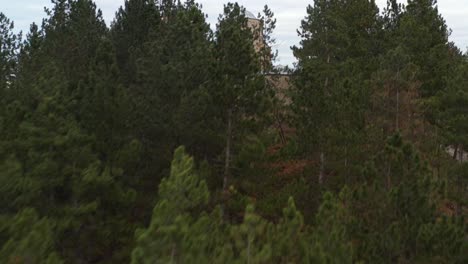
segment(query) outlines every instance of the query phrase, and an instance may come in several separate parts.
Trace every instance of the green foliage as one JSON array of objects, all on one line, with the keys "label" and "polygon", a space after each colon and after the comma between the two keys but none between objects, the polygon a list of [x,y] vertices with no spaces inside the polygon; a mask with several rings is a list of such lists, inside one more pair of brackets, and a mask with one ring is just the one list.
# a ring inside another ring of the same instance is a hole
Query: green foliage
[{"label": "green foliage", "polygon": [[206,204],[208,200],[208,193],[205,182],[199,180],[197,176],[193,174],[194,172],[194,163],[193,158],[189,158],[185,153],[184,148],[178,148],[175,152],[171,167],[171,173],[170,177],[162,181],[159,188],[159,196],[160,200],[164,200],[171,201],[175,207],[173,207],[176,213],[179,212],[187,211],[197,206]]},{"label": "green foliage", "polygon": [[346,229],[349,216],[345,203],[348,195],[349,190],[344,188],[339,198],[330,193],[326,193],[323,198],[323,201],[318,212],[316,220],[317,227],[311,231],[311,247],[308,251],[308,257],[312,263],[316,262],[321,263],[353,263],[353,250]]},{"label": "green foliage", "polygon": [[[154,179],[154,172],[160,173],[169,166],[171,153],[177,145],[184,145],[198,157],[211,160],[221,152],[219,145],[219,128],[215,110],[212,106],[213,100],[207,86],[212,77],[211,68],[213,60],[211,37],[211,30],[199,5],[191,1],[183,3],[172,1],[156,4],[151,1],[129,1],[124,11],[120,11],[112,32],[118,44],[117,49],[118,60],[125,60],[123,53],[129,52],[129,58],[122,62],[118,61],[119,66],[124,73],[124,83],[128,83],[127,92],[132,108],[127,125],[132,128],[132,133],[143,145],[142,154],[148,158],[141,160],[141,165],[137,173],[153,184],[157,184],[161,178]],[[136,17],[140,12],[144,13],[143,17]],[[125,67],[122,63],[129,64]]]},{"label": "green foliage", "polygon": [[[400,45],[398,47],[389,50],[381,59],[380,70],[375,73],[373,78],[376,85],[374,95],[374,113],[382,119],[374,121],[379,123],[384,129],[385,136],[403,130],[402,127],[405,112],[403,106],[404,102],[410,100],[408,95],[411,91],[414,85],[416,76],[418,71],[417,66],[411,63],[411,58],[408,54],[408,50]],[[395,120],[389,125],[388,120]],[[406,99],[403,95],[407,95]]]},{"label": "green foliage", "polygon": [[419,228],[418,237],[418,251],[423,257],[417,260],[421,262],[432,263],[461,263],[467,260],[467,256],[462,253],[466,248],[466,242],[463,237],[464,237],[466,230],[466,225],[462,221],[464,220],[450,219],[443,217],[442,219],[438,219],[435,223],[429,223],[424,225]]},{"label": "green foliage", "polygon": [[235,251],[235,258],[229,262],[232,263],[267,263],[271,257],[271,246],[266,239],[266,235],[268,228],[268,223],[260,217],[254,213],[254,209],[253,205],[247,205],[243,223],[238,226],[232,226],[230,233],[232,238]]},{"label": "green foliage", "polygon": [[365,117],[369,107],[369,95],[368,80],[375,61],[375,56],[378,50],[378,43],[372,40],[378,36],[379,28],[378,9],[373,1],[316,1],[307,8],[307,16],[302,22],[299,34],[302,39],[299,46],[293,47],[293,51],[298,61],[292,94],[292,106],[299,139],[303,142],[302,149],[308,156],[318,153],[322,158],[319,182],[323,182],[327,161],[344,164],[343,175],[347,174],[359,155],[360,146],[365,142]]},{"label": "green foliage", "polygon": [[171,167],[171,171],[170,176],[162,181],[159,187],[159,200],[153,210],[153,216],[148,230],[141,230],[137,232],[137,247],[133,250],[132,257],[132,263],[151,263],[184,262],[188,242],[185,238],[191,234],[193,235],[192,229],[192,225],[202,225],[202,223],[193,224],[195,223],[192,213],[195,210],[205,205],[208,201],[208,191],[206,183],[200,179],[194,170],[194,160],[186,154],[184,147],[179,147],[175,152]]},{"label": "green foliage", "polygon": [[[459,239],[463,239],[463,225],[458,219],[454,222],[438,219],[435,206],[438,201],[434,195],[438,183],[432,180],[427,166],[422,163],[418,154],[410,144],[403,141],[401,136],[397,134],[388,140],[387,145],[381,154],[376,155],[376,161],[366,169],[365,175],[367,183],[358,187],[354,192],[349,203],[353,217],[349,223],[350,234],[358,240],[357,255],[359,260],[366,259],[374,263],[412,262],[423,263],[438,258],[442,252],[452,251],[453,255],[439,258],[439,262],[450,261],[451,258],[456,259],[462,256],[463,246]],[[437,229],[442,227],[452,239],[443,244],[428,242],[433,236],[437,236]],[[435,247],[430,247],[427,243],[431,243]],[[442,246],[436,249],[437,245]]]},{"label": "green foliage", "polygon": [[34,209],[27,208],[21,211],[6,223],[1,223],[0,230],[7,233],[9,239],[4,242],[0,250],[0,260],[4,263],[10,264],[17,263],[39,263],[54,264],[63,263],[54,251],[54,244],[55,239],[53,233],[53,222],[46,218],[40,219],[37,213]]},{"label": "green foliage", "polygon": [[111,30],[110,30],[112,41],[115,46],[117,55],[117,61],[125,83],[127,84],[135,80],[136,68],[136,60],[135,55],[147,40],[148,41],[150,32],[157,26],[160,21],[160,15],[155,0],[126,0],[123,7],[122,5],[117,12],[114,20],[111,25]]},{"label": "green foliage", "polygon": [[448,46],[448,37],[450,33],[443,17],[439,14],[436,0],[409,0],[405,11],[401,16],[398,36],[397,40],[405,46],[409,48],[414,61],[421,69],[418,75],[418,79],[424,80],[420,90],[422,97],[428,97],[432,96],[438,91],[446,85],[443,76],[449,72],[445,65],[448,54],[446,51]]},{"label": "green foliage", "polygon": [[258,18],[261,22],[261,28],[256,30],[262,30],[260,36],[253,35],[255,36],[257,41],[261,42],[263,44],[259,50],[259,54],[262,72],[267,74],[274,72],[274,67],[273,63],[276,59],[278,55],[278,51],[273,50],[273,48],[276,44],[276,40],[273,35],[276,27],[277,20],[274,16],[273,11],[266,5],[265,5],[262,13],[258,13]]},{"label": "green foliage", "polygon": [[[14,33],[13,22],[0,14],[0,263],[309,263],[467,263],[466,227],[468,167],[465,162],[468,143],[468,70],[467,57],[448,41],[449,31],[433,0],[409,0],[406,6],[395,0],[389,0],[382,15],[373,0],[317,0],[309,6],[299,32],[302,41],[292,49],[298,61],[293,75],[285,76],[275,67],[275,20],[273,11],[266,5],[257,20],[246,18],[246,10],[237,3],[227,3],[213,32],[199,3],[192,0],[127,0],[118,11],[110,28],[106,28],[101,12],[92,0],[53,0],[41,25],[32,24],[24,40]],[[277,82],[291,78],[290,91],[275,91]],[[273,129],[280,126],[280,145]]]},{"label": "green foliage", "polygon": [[4,14],[0,12],[0,96],[5,96],[6,89],[11,86],[16,74],[17,61],[16,57],[19,47],[19,43],[21,36],[13,34],[14,23],[7,18]]},{"label": "green foliage", "polygon": [[280,221],[273,230],[270,231],[272,250],[272,258],[277,263],[293,263],[300,262],[302,258],[305,254],[304,250],[305,242],[304,220],[302,215],[296,208],[293,197],[290,197],[288,201],[288,206],[283,209],[283,216]]},{"label": "green foliage", "polygon": [[219,18],[215,34],[214,53],[214,77],[210,86],[210,91],[213,97],[213,106],[218,115],[216,117],[223,121],[225,125],[225,133],[221,134],[225,137],[224,172],[223,190],[227,190],[231,176],[231,159],[238,140],[250,132],[256,130],[250,124],[257,120],[261,119],[268,104],[268,93],[263,76],[259,74],[261,67],[253,42],[259,37],[256,29],[249,28],[248,20],[245,15],[245,8],[236,3],[228,3],[224,8],[224,12]]},{"label": "green foliage", "polygon": [[465,58],[454,62],[454,72],[446,77],[448,84],[446,88],[438,93],[433,102],[433,106],[436,110],[436,123],[443,134],[443,138],[447,141],[443,143],[453,146],[459,144],[467,146],[468,142],[466,136],[468,127],[466,125],[466,118],[468,94],[468,89],[466,85],[468,82],[468,73],[467,75],[468,63]]}]

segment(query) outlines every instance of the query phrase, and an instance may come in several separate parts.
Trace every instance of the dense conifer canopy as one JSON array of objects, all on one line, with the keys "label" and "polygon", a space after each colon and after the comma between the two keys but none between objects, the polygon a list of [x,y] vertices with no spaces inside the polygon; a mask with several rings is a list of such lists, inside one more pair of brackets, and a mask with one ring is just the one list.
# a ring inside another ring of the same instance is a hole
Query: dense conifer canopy
[{"label": "dense conifer canopy", "polygon": [[447,39],[450,32],[434,0],[387,1],[387,7],[380,11],[373,0],[314,0],[310,5],[298,31],[301,41],[292,49],[298,61],[293,70],[275,67],[275,14],[267,5],[257,17],[237,3],[227,3],[213,30],[207,22],[201,5],[193,0],[126,0],[108,28],[97,5],[91,0],[53,0],[41,25],[32,24],[26,35],[15,34],[14,23],[0,11],[0,263],[249,263],[468,263],[467,222],[468,194],[468,56]]}]

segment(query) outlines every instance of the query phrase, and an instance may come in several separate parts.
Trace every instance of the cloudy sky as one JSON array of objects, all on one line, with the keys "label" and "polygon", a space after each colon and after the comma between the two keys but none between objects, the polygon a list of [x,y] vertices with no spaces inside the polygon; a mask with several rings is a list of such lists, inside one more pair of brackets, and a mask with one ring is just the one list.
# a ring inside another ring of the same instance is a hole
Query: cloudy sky
[{"label": "cloudy sky", "polygon": [[[275,14],[278,21],[275,34],[278,44],[276,48],[279,50],[279,64],[290,65],[295,61],[290,50],[291,46],[295,45],[300,41],[295,30],[299,28],[301,19],[305,16],[305,10],[307,5],[312,3],[314,0],[238,0],[238,2],[243,5],[250,11],[255,14],[261,11],[264,5],[268,4]],[[45,15],[43,11],[43,6],[50,6],[50,0],[0,0],[0,11],[15,22],[15,26],[17,30],[27,31],[31,22],[35,22],[39,23]],[[461,50],[466,50],[468,46],[468,22],[465,22],[468,16],[468,0],[439,0],[439,10],[446,20],[448,25],[453,31],[451,38]],[[203,10],[208,16],[208,22],[213,26],[215,26],[218,15],[222,12],[223,4],[228,1],[216,0],[198,0],[203,6]],[[103,12],[105,20],[109,24],[113,19],[115,12],[125,0],[95,0],[98,6]],[[376,0],[382,10],[387,0]]]}]

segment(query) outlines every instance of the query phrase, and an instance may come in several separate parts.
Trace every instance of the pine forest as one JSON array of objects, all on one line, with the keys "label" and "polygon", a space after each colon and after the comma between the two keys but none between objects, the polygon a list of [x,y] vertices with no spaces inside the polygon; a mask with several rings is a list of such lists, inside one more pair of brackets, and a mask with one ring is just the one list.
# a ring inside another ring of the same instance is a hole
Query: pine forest
[{"label": "pine forest", "polygon": [[363,264],[468,264],[468,53],[449,40],[452,32],[438,8],[437,0],[387,0],[386,8],[379,8],[374,0],[310,0],[297,33],[301,39],[291,49],[297,62],[292,66],[277,66],[275,11],[267,7],[255,16],[238,3],[226,3],[215,25],[209,25],[202,5],[194,0],[126,0],[107,26],[101,11],[92,0],[51,0],[41,24],[32,23],[28,32],[18,33],[13,20],[0,11],[0,264],[117,263],[145,264],[170,263],[268,264],[272,263]]}]

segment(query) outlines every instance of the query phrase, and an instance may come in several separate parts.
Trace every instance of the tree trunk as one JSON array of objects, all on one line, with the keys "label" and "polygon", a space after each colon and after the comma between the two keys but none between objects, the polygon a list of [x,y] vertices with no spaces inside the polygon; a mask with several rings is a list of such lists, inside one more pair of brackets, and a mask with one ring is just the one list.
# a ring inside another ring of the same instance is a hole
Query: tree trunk
[{"label": "tree trunk", "polygon": [[396,79],[396,116],[396,123],[395,125],[396,131],[399,131],[400,127],[400,122],[399,118],[400,114],[400,90],[399,83],[400,75],[400,71],[398,68]]},{"label": "tree trunk", "polygon": [[[440,172],[441,150],[442,145],[438,144],[437,150],[436,151],[437,159],[436,168],[437,174],[437,178],[440,179]],[[437,134],[437,129],[436,132]]]},{"label": "tree trunk", "polygon": [[459,160],[462,164],[464,160],[464,156],[463,145],[460,145],[459,149],[458,150],[459,156]]},{"label": "tree trunk", "polygon": [[320,186],[323,182],[323,180],[325,176],[325,155],[323,151],[320,154],[320,164],[319,181]]},{"label": "tree trunk", "polygon": [[387,167],[386,178],[387,184],[386,182],[387,190],[390,190],[392,186],[391,179],[391,169],[390,162],[388,162]]},{"label": "tree trunk", "polygon": [[227,190],[229,177],[230,175],[230,167],[231,153],[232,133],[232,109],[229,109],[227,115],[227,127],[226,138],[225,159],[224,175],[223,186],[223,191]]},{"label": "tree trunk", "polygon": [[458,145],[459,144],[455,145],[453,157],[454,160],[457,160],[458,149]]},{"label": "tree trunk", "polygon": [[176,247],[175,242],[172,246],[171,255],[171,259],[170,263],[173,264],[174,262],[175,257],[176,253]]},{"label": "tree trunk", "polygon": [[[327,64],[330,64],[331,56],[330,58],[330,53],[327,45],[326,49],[327,59]],[[325,31],[326,35],[325,38],[325,42],[328,43],[328,28],[324,29],[327,31]],[[325,88],[326,89],[328,85],[329,79],[329,78],[327,75],[324,86]]]},{"label": "tree trunk", "polygon": [[286,138],[283,126],[283,120],[281,117],[281,115],[280,110],[276,109],[273,111],[275,112],[274,114],[277,125],[278,131],[280,138],[282,144],[286,144]]},{"label": "tree trunk", "polygon": [[[324,85],[325,90],[327,89],[329,81],[329,77],[327,75]],[[330,59],[331,59],[329,54],[328,53],[327,60],[327,64],[330,64]]]},{"label": "tree trunk", "polygon": [[396,103],[396,131],[399,131],[400,130],[399,125],[400,121],[399,123],[400,107],[400,91],[398,87],[397,86]]},{"label": "tree trunk", "polygon": [[[320,164],[319,179],[318,179],[320,186],[321,184],[322,186],[325,175],[325,153],[322,151],[320,154]],[[330,94],[328,92],[329,76],[327,76],[325,80],[324,87],[324,91],[326,95]],[[327,58],[327,64],[330,64],[331,57],[327,46],[326,50]],[[328,42],[328,30],[326,30],[326,42]]]},{"label": "tree trunk", "polygon": [[[459,199],[457,199],[456,206],[456,214],[457,216],[461,216],[462,214],[462,205]],[[460,145],[459,150],[459,156],[460,162],[464,162],[463,161],[464,156],[463,145]],[[464,188],[464,183],[463,185],[461,177],[462,176],[458,175],[458,188],[463,188],[461,192],[458,193],[461,195]]]},{"label": "tree trunk", "polygon": [[250,259],[251,251],[250,253],[251,249],[250,250],[251,246],[251,241],[249,237],[246,239],[248,240],[247,245],[247,264],[250,264]]},{"label": "tree trunk", "polygon": [[348,183],[349,178],[348,180],[349,175],[348,170],[348,147],[346,144],[345,149],[345,159],[344,163],[345,169],[346,182],[348,185],[349,181]]}]

